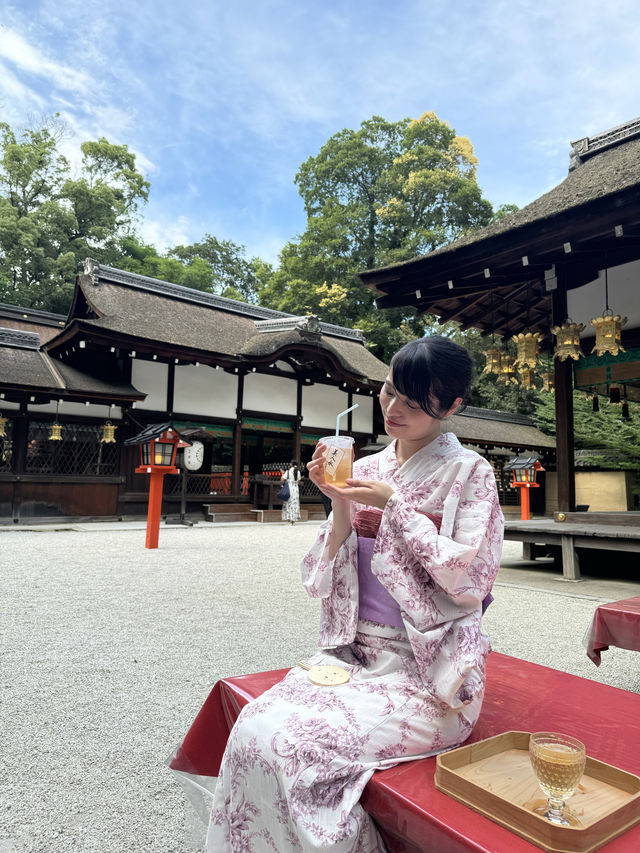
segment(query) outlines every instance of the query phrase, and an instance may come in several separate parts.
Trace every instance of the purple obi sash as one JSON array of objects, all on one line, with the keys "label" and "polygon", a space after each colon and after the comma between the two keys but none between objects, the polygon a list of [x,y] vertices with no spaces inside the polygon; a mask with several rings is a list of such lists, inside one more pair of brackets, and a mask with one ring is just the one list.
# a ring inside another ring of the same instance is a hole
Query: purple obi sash
[{"label": "purple obi sash", "polygon": [[[382,516],[382,510],[361,510],[356,513],[353,522],[353,527],[358,537],[359,616],[366,619],[399,628],[403,627],[400,606],[371,572],[371,562],[375,541]],[[439,531],[442,518],[424,512],[434,524]],[[489,592],[482,603],[482,614],[494,599]]]},{"label": "purple obi sash", "polygon": [[390,626],[399,628],[403,627],[403,623],[400,608],[398,604],[372,573],[371,568],[371,561],[375,539],[358,536],[358,571],[359,593],[359,617]]}]

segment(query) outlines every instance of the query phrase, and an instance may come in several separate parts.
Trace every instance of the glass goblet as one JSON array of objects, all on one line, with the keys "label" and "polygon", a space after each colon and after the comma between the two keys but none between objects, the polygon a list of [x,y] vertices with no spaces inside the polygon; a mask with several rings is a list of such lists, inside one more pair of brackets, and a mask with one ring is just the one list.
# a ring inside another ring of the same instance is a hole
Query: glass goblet
[{"label": "glass goblet", "polygon": [[536,813],[541,815],[554,824],[569,826],[579,826],[580,822],[575,816],[565,813],[565,801],[573,795],[583,774],[586,760],[586,752],[584,744],[572,737],[560,734],[547,732],[531,733],[529,745],[530,758],[534,773],[541,788],[547,797],[547,805],[534,809]]}]

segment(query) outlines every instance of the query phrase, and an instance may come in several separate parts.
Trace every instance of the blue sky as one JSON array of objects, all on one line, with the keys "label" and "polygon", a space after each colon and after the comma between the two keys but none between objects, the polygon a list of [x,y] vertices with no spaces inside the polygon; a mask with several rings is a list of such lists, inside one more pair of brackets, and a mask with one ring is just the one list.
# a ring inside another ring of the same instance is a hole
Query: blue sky
[{"label": "blue sky", "polygon": [[248,253],[276,263],[280,248],[305,228],[304,210],[293,179],[298,167],[334,133],[377,114],[393,121],[432,110],[472,142],[479,161],[478,181],[494,206],[511,201],[523,206],[562,180],[567,172],[570,142],[640,116],[640,22],[637,0],[426,0],[231,0],[22,0],[18,4],[0,0],[0,108],[2,119],[16,128],[36,125],[40,117],[60,111],[68,127],[62,150],[76,164],[81,141],[101,137],[130,146],[152,189],[139,231],[160,249],[182,242],[196,242],[206,233],[246,245]]}]

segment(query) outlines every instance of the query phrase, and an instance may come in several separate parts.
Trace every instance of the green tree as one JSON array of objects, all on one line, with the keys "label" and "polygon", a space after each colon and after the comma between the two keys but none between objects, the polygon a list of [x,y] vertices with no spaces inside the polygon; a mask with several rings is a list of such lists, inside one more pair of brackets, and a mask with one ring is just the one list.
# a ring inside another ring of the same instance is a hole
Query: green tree
[{"label": "green tree", "polygon": [[493,221],[497,221],[503,219],[510,214],[515,212],[519,209],[518,205],[510,203],[506,203],[499,206],[494,212],[493,217]]},{"label": "green tree", "polygon": [[[629,403],[630,419],[622,418],[622,405],[610,405],[605,397],[600,398],[599,411],[593,412],[592,396],[574,390],[573,398],[574,414],[574,446],[576,450],[589,451],[582,459],[594,465],[601,465],[618,470],[640,470],[640,406],[634,403]],[[550,394],[538,394],[535,411],[532,418],[540,430],[555,437],[556,432],[555,409],[555,397]]]},{"label": "green tree", "polygon": [[287,244],[280,255],[280,266],[260,293],[260,303],[297,314],[315,311],[328,320],[363,329],[371,348],[382,358],[388,358],[405,341],[422,335],[433,322],[433,317],[417,317],[414,310],[407,307],[382,311],[375,309],[373,293],[356,278],[359,271],[402,261],[428,251],[490,221],[493,208],[482,196],[475,177],[476,161],[471,144],[432,113],[424,113],[419,119],[390,122],[376,116],[364,122],[357,131],[345,129],[331,137],[318,153],[302,164],[295,178],[307,212],[307,226],[300,238]]},{"label": "green tree", "polygon": [[149,185],[135,168],[135,155],[125,146],[113,145],[103,138],[82,144],[82,165],[80,175],[72,179],[68,160],[57,150],[62,131],[54,119],[38,129],[28,129],[17,135],[7,123],[0,123],[0,301],[62,312],[69,306],[75,276],[86,256],[91,256],[106,263],[114,263],[120,255],[120,240],[132,231],[138,204],[147,200]]},{"label": "green tree", "polygon": [[213,275],[210,265],[200,258],[194,258],[190,263],[186,263],[174,257],[160,255],[154,246],[140,242],[136,236],[127,236],[121,242],[120,247],[121,253],[117,263],[118,267],[128,271],[192,288],[204,291],[211,292],[213,288]]},{"label": "green tree", "polygon": [[219,295],[248,302],[257,302],[260,292],[273,273],[271,266],[257,257],[246,258],[246,247],[229,240],[219,240],[214,236],[206,234],[202,241],[186,246],[177,246],[170,250],[169,255],[177,259],[187,267],[199,263],[205,263],[211,272],[210,285],[206,289]]},{"label": "green tree", "polygon": [[122,240],[120,246],[121,254],[116,265],[132,272],[245,302],[256,302],[260,290],[273,274],[272,266],[257,257],[246,259],[244,247],[229,240],[221,241],[208,234],[201,242],[186,246],[178,246],[169,250],[166,255],[160,255],[154,246],[140,242],[138,238],[131,235]]}]

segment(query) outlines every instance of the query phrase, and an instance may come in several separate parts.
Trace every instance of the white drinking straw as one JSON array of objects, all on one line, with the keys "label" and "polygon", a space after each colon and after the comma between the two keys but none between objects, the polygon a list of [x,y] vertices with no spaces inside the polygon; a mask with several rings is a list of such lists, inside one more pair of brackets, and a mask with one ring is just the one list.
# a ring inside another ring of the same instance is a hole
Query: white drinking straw
[{"label": "white drinking straw", "polygon": [[339,423],[340,419],[346,414],[350,412],[359,406],[357,403],[337,415],[336,422],[336,431],[335,435],[338,436],[339,434]]}]

